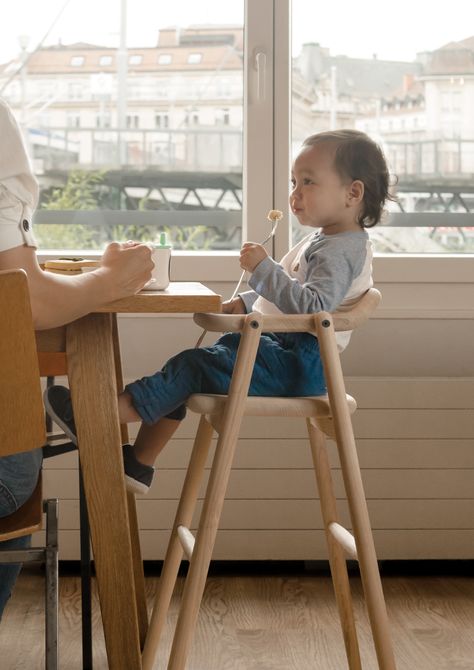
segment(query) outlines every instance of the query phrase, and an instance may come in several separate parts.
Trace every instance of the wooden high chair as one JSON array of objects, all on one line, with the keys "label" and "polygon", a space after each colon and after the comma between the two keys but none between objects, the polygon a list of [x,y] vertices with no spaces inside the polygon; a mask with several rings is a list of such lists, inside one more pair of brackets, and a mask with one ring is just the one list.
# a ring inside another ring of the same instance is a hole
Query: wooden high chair
[{"label": "wooden high chair", "polygon": [[[352,330],[367,320],[380,301],[380,292],[371,288],[350,310],[331,314],[324,312],[311,315],[264,315],[257,313],[238,315],[197,314],[194,321],[209,331],[242,333],[228,396],[195,394],[187,402],[189,409],[202,414],[166,555],[143,655],[143,670],[152,670],[183,552],[190,562],[167,670],[181,670],[185,667],[203,593],[243,415],[297,417],[306,419],[328,546],[329,559],[348,662],[349,670],[362,670],[345,555],[358,560],[379,667],[383,670],[396,670],[385,604],[370,525],[350,416],[356,409],[355,400],[346,394],[334,331]],[[248,390],[261,332],[311,332],[317,335],[329,394],[321,397],[247,397]],[[326,445],[326,435],[336,440],[354,535],[339,524]],[[189,531],[214,428],[219,434],[196,538]]]},{"label": "wooden high chair", "polygon": [[[1,371],[0,398],[0,457],[6,456],[42,447],[45,442],[45,428],[38,362],[26,273],[22,270],[0,271],[0,312],[2,316],[0,327],[0,367]],[[0,548],[0,563],[20,563],[43,560],[46,565],[45,606],[46,670],[55,670],[58,666],[58,552],[57,529],[57,499],[42,501],[41,472],[36,488],[28,500],[15,512],[0,519],[0,541],[26,536],[42,529],[43,510],[46,514],[46,546],[21,549],[10,549]],[[21,629],[16,633],[21,636]]]}]

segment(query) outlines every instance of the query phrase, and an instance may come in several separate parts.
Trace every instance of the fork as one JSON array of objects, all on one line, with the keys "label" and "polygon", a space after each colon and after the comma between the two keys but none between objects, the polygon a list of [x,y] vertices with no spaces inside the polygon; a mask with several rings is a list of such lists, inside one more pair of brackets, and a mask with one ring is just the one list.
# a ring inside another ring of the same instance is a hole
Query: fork
[{"label": "fork", "polygon": [[[269,242],[274,236],[280,219],[275,219],[271,230],[269,234],[260,244],[263,246]],[[244,269],[235,288],[230,300],[233,300],[236,296],[242,283],[246,273],[246,270]],[[208,331],[207,330],[203,330],[200,336],[195,345],[195,348],[199,348],[204,338]]]}]

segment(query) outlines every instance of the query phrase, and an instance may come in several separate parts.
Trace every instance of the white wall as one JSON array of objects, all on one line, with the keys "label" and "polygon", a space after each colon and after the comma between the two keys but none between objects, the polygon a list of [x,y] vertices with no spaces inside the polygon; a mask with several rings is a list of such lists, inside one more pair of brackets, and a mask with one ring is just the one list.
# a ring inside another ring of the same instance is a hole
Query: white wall
[{"label": "white wall", "polygon": [[[376,317],[357,332],[343,358],[348,390],[357,398],[359,408],[354,416],[354,425],[379,558],[474,558],[474,284],[473,259],[408,258],[375,259],[375,277],[384,299]],[[224,559],[318,559],[327,557],[304,423],[286,419],[269,422],[253,418],[244,425],[214,557]],[[159,461],[156,480],[149,495],[138,500],[144,559],[162,559],[196,425],[196,418],[189,416]],[[199,332],[186,315],[147,317],[124,316],[120,320],[124,375],[130,380],[160,367],[165,359],[180,349],[193,346]],[[76,456],[69,455],[47,462],[46,495],[60,495],[61,556],[66,559],[78,559],[78,518]],[[231,294],[232,283],[206,283],[225,296]],[[338,497],[343,497],[340,474],[336,468],[335,479]],[[341,509],[343,520],[349,525],[346,508],[342,500]],[[337,469],[334,447],[330,454]]]}]

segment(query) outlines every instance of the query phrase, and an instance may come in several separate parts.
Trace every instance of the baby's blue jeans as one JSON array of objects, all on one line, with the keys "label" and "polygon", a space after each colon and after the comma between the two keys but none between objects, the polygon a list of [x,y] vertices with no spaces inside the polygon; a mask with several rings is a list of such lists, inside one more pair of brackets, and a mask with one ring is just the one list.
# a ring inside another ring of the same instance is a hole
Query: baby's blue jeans
[{"label": "baby's blue jeans", "polygon": [[[12,455],[0,458],[0,517],[6,516],[14,512],[27,501],[35,489],[42,462],[42,449],[35,450]],[[21,564],[2,564],[0,568],[0,619],[21,568]],[[30,546],[31,535],[0,542],[0,548],[11,549],[21,549]]]},{"label": "baby's blue jeans", "polygon": [[[125,390],[131,395],[133,404],[143,421],[149,426],[165,416],[179,419],[184,418],[184,403],[189,396],[195,393],[227,394],[240,338],[239,333],[229,333],[222,336],[213,346],[186,350],[171,358],[160,371],[127,385]],[[326,392],[323,371],[317,339],[308,333],[264,333],[261,337],[248,395],[261,396],[305,396],[320,395]]]}]

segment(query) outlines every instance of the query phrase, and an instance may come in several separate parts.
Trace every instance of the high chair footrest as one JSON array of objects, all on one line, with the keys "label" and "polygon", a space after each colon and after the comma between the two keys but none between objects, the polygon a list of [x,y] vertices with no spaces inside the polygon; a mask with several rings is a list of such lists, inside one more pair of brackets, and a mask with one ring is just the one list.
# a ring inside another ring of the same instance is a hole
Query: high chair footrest
[{"label": "high chair footrest", "polygon": [[348,555],[352,558],[357,559],[358,557],[357,550],[354,537],[348,530],[341,525],[335,522],[329,523],[329,531],[333,537],[343,548]]},{"label": "high chair footrest", "polygon": [[186,557],[190,560],[192,556],[195,542],[195,538],[191,532],[187,527],[180,525],[177,529],[177,534]]}]

